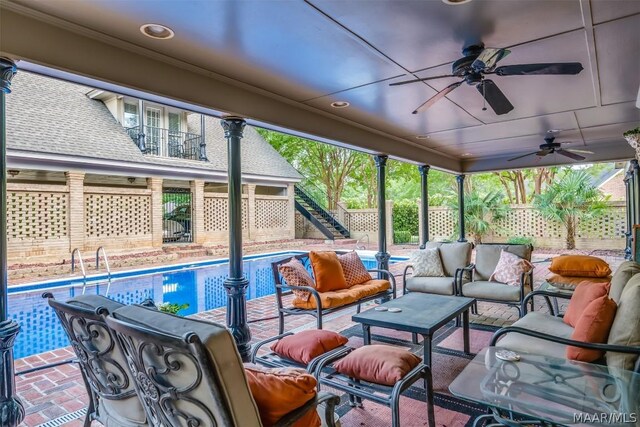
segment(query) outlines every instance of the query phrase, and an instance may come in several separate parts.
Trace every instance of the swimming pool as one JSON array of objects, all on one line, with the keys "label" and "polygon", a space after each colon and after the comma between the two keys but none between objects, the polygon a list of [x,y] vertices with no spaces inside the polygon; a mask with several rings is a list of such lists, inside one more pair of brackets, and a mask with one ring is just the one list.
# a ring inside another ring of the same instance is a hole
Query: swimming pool
[{"label": "swimming pool", "polygon": [[[147,298],[151,298],[156,302],[187,303],[190,307],[179,313],[183,315],[193,314],[225,306],[227,302],[227,295],[222,283],[228,276],[228,259],[217,260],[114,273],[108,297],[124,304],[132,304],[139,303]],[[16,359],[68,346],[68,340],[55,314],[42,297],[44,290],[51,292],[56,299],[64,301],[82,293],[82,281],[76,277],[72,278],[9,287],[9,316],[20,324],[21,330],[15,342],[14,351]],[[276,291],[271,268],[272,262],[290,257],[301,252],[289,251],[246,256],[244,266],[245,275],[250,282],[247,293],[248,300],[272,294]],[[86,293],[105,294],[107,276],[102,274],[89,277]],[[362,258],[367,268],[375,268],[376,262],[372,253],[362,253]],[[391,264],[405,259],[401,257],[392,257]]]}]

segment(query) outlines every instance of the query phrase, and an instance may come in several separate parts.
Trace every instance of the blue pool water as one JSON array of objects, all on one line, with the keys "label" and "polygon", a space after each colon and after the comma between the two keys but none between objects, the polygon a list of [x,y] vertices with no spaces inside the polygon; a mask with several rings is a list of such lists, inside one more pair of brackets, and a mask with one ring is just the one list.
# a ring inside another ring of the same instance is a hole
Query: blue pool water
[{"label": "blue pool water", "polygon": [[[109,294],[110,298],[125,304],[139,303],[148,297],[157,302],[187,303],[190,307],[180,312],[183,316],[214,309],[226,305],[227,297],[223,284],[228,275],[228,260],[216,260],[199,263],[125,272],[114,274]],[[16,340],[14,350],[16,359],[68,346],[68,341],[53,311],[42,297],[44,290],[51,292],[57,300],[63,301],[82,293],[82,283],[76,278],[44,282],[12,287],[9,290],[9,316],[21,325],[21,331]],[[271,266],[272,262],[290,257],[300,252],[280,252],[245,257],[244,272],[250,283],[247,293],[247,300],[273,294],[276,290]],[[106,289],[106,276],[90,277],[86,293],[104,294]],[[375,268],[376,262],[373,257],[363,256],[363,261],[368,268]],[[391,263],[396,262],[404,258],[392,258]]]}]

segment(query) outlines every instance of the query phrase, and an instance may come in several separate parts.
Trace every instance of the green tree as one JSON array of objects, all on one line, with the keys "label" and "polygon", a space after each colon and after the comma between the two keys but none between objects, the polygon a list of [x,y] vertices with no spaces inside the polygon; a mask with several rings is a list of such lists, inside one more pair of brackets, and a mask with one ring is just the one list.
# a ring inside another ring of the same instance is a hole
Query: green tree
[{"label": "green tree", "polygon": [[566,231],[566,249],[575,249],[575,238],[576,230],[580,222],[594,218],[602,214],[607,206],[608,196],[606,197],[594,186],[590,177],[584,170],[576,170],[568,169],[560,180],[549,185],[546,191],[535,197],[534,206],[542,215],[545,219],[564,224]]},{"label": "green tree", "polygon": [[[504,218],[511,208],[505,202],[505,195],[499,191],[491,191],[483,195],[476,188],[464,194],[464,211],[465,229],[468,234],[472,236],[475,244],[482,244],[482,238],[490,232],[498,228],[497,223]],[[447,205],[452,210],[457,220],[458,217],[458,206],[456,194],[452,194],[447,201]],[[455,233],[459,235],[459,224],[457,224]]]}]

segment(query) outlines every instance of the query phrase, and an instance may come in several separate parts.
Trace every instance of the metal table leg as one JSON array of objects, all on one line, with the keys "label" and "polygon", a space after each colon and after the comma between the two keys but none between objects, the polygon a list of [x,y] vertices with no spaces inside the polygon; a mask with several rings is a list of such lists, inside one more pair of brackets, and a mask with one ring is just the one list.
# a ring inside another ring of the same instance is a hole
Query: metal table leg
[{"label": "metal table leg", "polygon": [[370,326],[368,325],[363,324],[362,326],[363,330],[363,335],[364,345],[370,345],[371,343],[371,339]]},{"label": "metal table leg", "polygon": [[423,363],[430,368],[431,368],[431,359],[432,347],[431,336],[429,335],[423,335]]},{"label": "metal table leg", "polygon": [[470,353],[470,341],[469,318],[469,310],[467,309],[462,313],[463,321],[463,334],[464,348],[464,352],[468,354]]}]

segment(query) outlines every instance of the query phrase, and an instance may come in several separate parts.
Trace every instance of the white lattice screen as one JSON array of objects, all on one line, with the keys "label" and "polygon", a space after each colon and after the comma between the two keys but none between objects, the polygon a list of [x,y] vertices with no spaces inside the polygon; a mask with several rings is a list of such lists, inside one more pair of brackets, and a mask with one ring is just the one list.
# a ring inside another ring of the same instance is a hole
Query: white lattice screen
[{"label": "white lattice screen", "polygon": [[84,193],[85,209],[85,231],[87,237],[107,238],[145,235],[151,233],[151,197],[147,195],[133,195],[99,194]]},{"label": "white lattice screen", "polygon": [[610,208],[601,216],[592,220],[581,223],[578,228],[577,233],[577,238],[598,239],[604,239],[623,238],[626,231],[626,210],[625,206],[617,206]]},{"label": "white lattice screen", "polygon": [[454,234],[455,228],[457,220],[454,211],[446,208],[435,207],[429,209],[429,229],[430,239],[435,240],[449,240]]},{"label": "white lattice screen", "polygon": [[7,237],[9,241],[36,239],[54,239],[68,237],[68,201],[69,197],[67,193],[49,192],[36,192],[10,191],[7,195]]},{"label": "white lattice screen", "polygon": [[512,206],[512,208],[507,214],[505,218],[497,223],[497,227],[493,234],[497,238],[502,238],[507,239],[514,236],[520,236],[538,238],[560,238],[564,232],[564,227],[556,222],[545,220],[536,210],[529,206]]},{"label": "white lattice screen", "polygon": [[351,231],[360,232],[358,231],[367,232],[378,231],[378,215],[376,210],[369,210],[363,211],[349,210],[349,227]]},{"label": "white lattice screen", "polygon": [[[206,195],[204,203],[204,230],[208,232],[220,231],[224,231],[228,230],[228,197],[224,196],[214,196]],[[245,229],[248,227],[248,199],[244,198],[242,200],[242,228]]]},{"label": "white lattice screen", "polygon": [[256,229],[265,229],[288,228],[288,219],[289,201],[286,199],[268,199],[256,198],[256,209],[255,211]]}]

